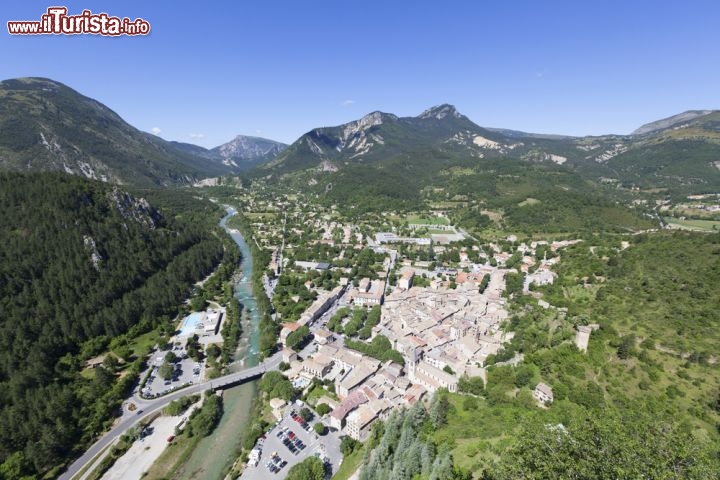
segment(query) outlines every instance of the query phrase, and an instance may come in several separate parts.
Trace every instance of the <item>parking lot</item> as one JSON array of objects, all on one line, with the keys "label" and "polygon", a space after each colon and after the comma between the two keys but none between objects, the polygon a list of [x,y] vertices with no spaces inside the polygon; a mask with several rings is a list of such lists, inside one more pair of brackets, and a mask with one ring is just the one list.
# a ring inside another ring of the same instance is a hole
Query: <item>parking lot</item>
[{"label": "parking lot", "polygon": [[176,346],[172,351],[178,358],[172,378],[168,380],[163,379],[159,374],[158,369],[164,362],[165,356],[168,352],[158,351],[153,354],[149,360],[150,365],[152,365],[152,371],[146,383],[142,393],[146,397],[152,397],[165,394],[174,389],[189,383],[196,383],[200,382],[204,375],[205,363],[198,363],[187,355],[183,347]]},{"label": "parking lot", "polygon": [[323,436],[318,436],[311,426],[318,421],[317,416],[308,423],[293,418],[293,414],[297,415],[301,407],[293,405],[286,409],[284,417],[266,433],[265,437],[260,439],[256,446],[261,452],[256,465],[248,465],[241,478],[250,480],[261,479],[283,479],[291,467],[311,456],[315,456],[326,462],[331,472],[336,472],[343,456],[340,451],[340,440],[338,432],[329,432]]}]

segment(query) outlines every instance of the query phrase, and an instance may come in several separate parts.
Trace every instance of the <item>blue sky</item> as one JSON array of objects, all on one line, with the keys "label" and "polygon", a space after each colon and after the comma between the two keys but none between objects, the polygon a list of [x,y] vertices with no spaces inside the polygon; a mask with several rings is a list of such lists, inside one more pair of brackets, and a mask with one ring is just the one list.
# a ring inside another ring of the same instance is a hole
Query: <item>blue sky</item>
[{"label": "blue sky", "polygon": [[[28,76],[50,77],[104,103],[136,127],[146,131],[158,128],[163,138],[214,147],[241,133],[290,142],[314,127],[342,124],[377,109],[408,117],[436,104],[451,103],[480,126],[510,128],[532,132],[579,135],[629,132],[644,123],[691,109],[720,108],[720,1],[507,1],[503,2],[469,1],[245,1],[221,2],[94,0],[43,3],[26,0],[1,6],[3,30],[0,34],[0,79]],[[71,15],[86,9],[132,19],[143,17],[153,28],[147,37],[53,36],[10,36],[3,24],[9,20],[39,20],[48,6],[66,5]]]}]

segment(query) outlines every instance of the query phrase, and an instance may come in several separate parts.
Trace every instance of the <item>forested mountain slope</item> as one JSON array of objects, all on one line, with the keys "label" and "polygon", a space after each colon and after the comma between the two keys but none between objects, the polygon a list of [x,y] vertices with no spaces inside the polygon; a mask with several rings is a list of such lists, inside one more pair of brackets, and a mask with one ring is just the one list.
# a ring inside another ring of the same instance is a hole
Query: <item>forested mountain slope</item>
[{"label": "forested mountain slope", "polygon": [[109,182],[136,185],[163,185],[188,184],[199,178],[229,173],[236,170],[225,164],[220,157],[201,147],[168,142],[157,136],[143,132],[130,125],[108,107],[58,82],[43,78],[23,78],[0,81],[0,169],[23,171],[60,171]]},{"label": "forested mountain slope", "polygon": [[[207,275],[223,256],[222,240],[212,233],[217,206],[195,216],[188,210],[181,217],[162,212],[144,200],[109,185],[59,173],[0,173],[0,360],[0,463],[0,478],[20,473],[42,474],[65,460],[79,444],[98,433],[125,396],[129,383],[118,380],[113,369],[98,368],[82,376],[84,360],[103,351],[112,337],[124,334],[137,335],[176,315],[178,303],[188,294],[191,283]],[[125,359],[129,369],[140,368],[131,350]],[[123,376],[132,382],[133,374]]]}]

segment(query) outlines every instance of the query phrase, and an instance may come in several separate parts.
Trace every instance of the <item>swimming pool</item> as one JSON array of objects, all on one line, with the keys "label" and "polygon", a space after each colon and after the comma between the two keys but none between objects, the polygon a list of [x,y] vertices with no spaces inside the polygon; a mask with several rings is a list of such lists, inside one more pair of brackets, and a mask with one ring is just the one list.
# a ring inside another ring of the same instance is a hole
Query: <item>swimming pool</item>
[{"label": "swimming pool", "polygon": [[203,312],[194,312],[189,315],[185,318],[181,327],[179,336],[191,336],[195,331],[199,323],[203,320],[204,314]]},{"label": "swimming pool", "polygon": [[303,389],[311,383],[307,378],[301,377],[297,377],[292,383],[294,388],[297,389]]}]

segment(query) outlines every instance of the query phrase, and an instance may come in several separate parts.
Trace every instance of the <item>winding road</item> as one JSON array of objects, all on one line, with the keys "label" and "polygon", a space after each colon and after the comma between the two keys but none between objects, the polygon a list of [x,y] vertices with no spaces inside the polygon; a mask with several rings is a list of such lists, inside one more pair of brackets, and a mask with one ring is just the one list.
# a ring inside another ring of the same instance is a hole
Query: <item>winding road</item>
[{"label": "winding road", "polygon": [[281,360],[281,354],[278,352],[259,365],[236,372],[201,383],[184,388],[159,398],[147,400],[136,396],[130,400],[136,404],[139,413],[124,417],[98,440],[59,477],[60,480],[71,480],[82,470],[93,461],[95,457],[120,436],[140,421],[161,410],[171,402],[181,397],[197,393],[210,389],[222,389],[237,385],[258,377],[269,370],[277,370]]}]

